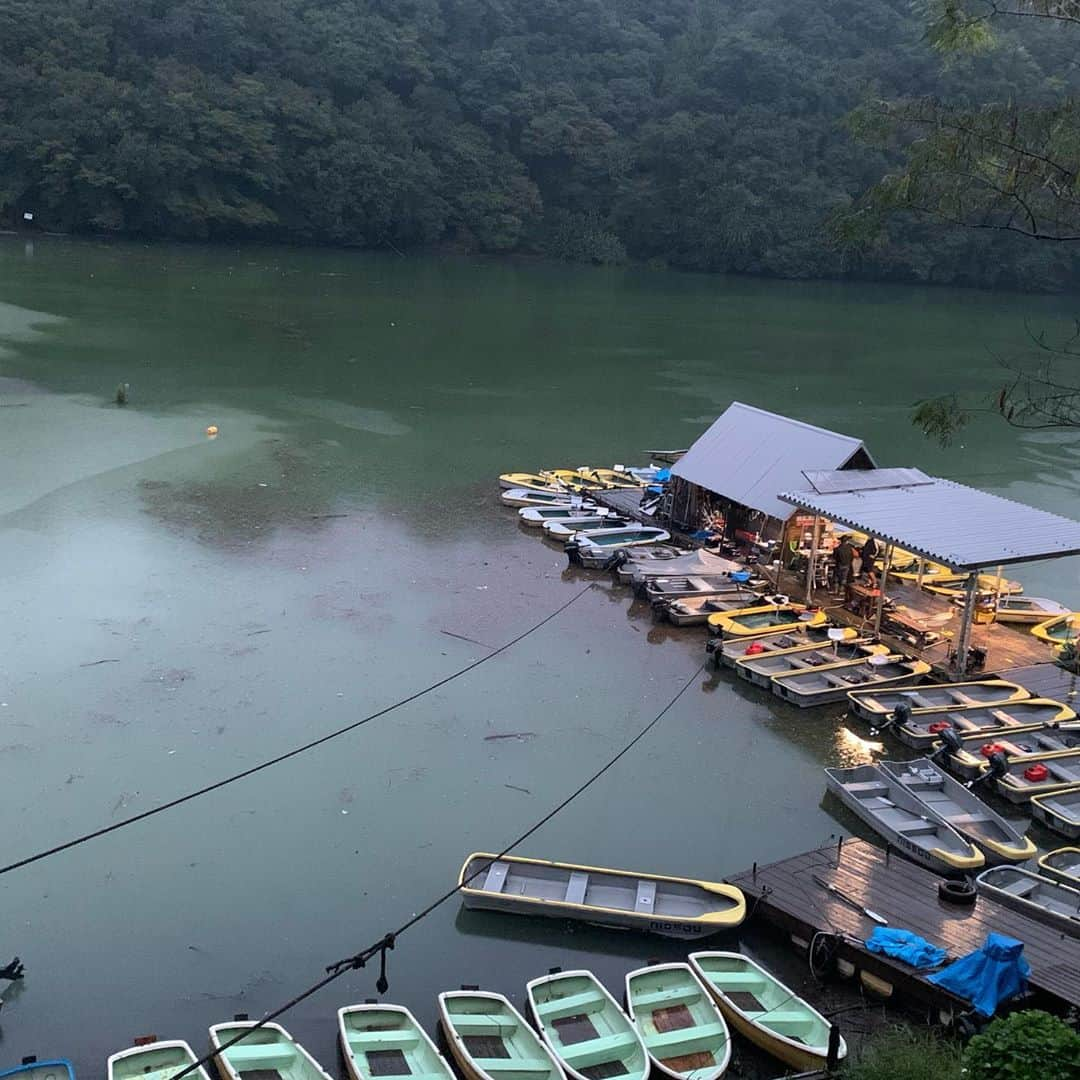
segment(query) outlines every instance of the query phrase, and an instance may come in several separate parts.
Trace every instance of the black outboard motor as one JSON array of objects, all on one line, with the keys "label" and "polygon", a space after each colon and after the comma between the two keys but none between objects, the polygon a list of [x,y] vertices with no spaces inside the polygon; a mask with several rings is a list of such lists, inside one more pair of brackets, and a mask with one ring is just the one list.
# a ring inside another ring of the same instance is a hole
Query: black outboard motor
[{"label": "black outboard motor", "polygon": [[1004,752],[998,751],[990,755],[987,760],[987,770],[980,775],[967,783],[966,787],[971,788],[990,779],[1000,779],[1008,773],[1008,760]]},{"label": "black outboard motor", "polygon": [[911,718],[912,712],[912,706],[906,701],[900,701],[894,708],[892,712],[886,721],[880,725],[871,727],[871,734],[876,736],[879,732],[887,729],[897,724],[904,724]]},{"label": "black outboard motor", "polygon": [[577,557],[579,545],[576,540],[571,539],[564,545],[564,552],[568,559],[569,564],[572,565],[576,562],[579,561]]},{"label": "black outboard motor", "polygon": [[937,750],[933,756],[936,756],[946,751],[954,753],[960,752],[963,748],[963,743],[954,726],[950,726],[939,733],[941,738],[942,746]]}]

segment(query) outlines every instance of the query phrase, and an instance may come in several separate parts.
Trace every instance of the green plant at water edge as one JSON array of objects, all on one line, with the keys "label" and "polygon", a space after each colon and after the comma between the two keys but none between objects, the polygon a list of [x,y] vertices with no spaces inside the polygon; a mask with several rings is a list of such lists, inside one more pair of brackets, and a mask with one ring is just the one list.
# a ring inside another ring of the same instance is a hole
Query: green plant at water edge
[{"label": "green plant at water edge", "polygon": [[964,1075],[972,1080],[1076,1080],[1080,1075],[1080,1035],[1064,1022],[1042,1011],[1027,1010],[993,1021],[983,1034],[973,1037],[963,1055]]},{"label": "green plant at water edge", "polygon": [[954,1040],[935,1032],[924,1032],[898,1026],[874,1038],[853,1057],[840,1073],[845,1080],[961,1080],[961,1048]]}]

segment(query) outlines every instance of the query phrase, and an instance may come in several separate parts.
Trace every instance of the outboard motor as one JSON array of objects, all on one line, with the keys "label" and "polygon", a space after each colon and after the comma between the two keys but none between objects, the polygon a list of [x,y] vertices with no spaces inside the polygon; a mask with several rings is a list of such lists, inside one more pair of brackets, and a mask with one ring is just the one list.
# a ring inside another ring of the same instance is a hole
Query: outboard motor
[{"label": "outboard motor", "polygon": [[904,724],[911,718],[912,712],[912,706],[906,701],[901,701],[894,708],[892,712],[886,721],[880,725],[871,727],[871,734],[875,736],[880,732],[889,728],[897,724]]},{"label": "outboard motor", "polygon": [[987,761],[987,770],[966,785],[969,789],[990,779],[1000,779],[1008,773],[1008,760],[1004,752],[999,750],[989,754]]},{"label": "outboard motor", "polygon": [[573,564],[578,561],[577,557],[579,549],[579,543],[572,539],[564,545],[564,551],[567,556],[569,564]]},{"label": "outboard motor", "polygon": [[963,748],[963,744],[959,734],[951,724],[948,728],[944,729],[939,733],[942,745],[933,756],[946,752],[959,753]]}]

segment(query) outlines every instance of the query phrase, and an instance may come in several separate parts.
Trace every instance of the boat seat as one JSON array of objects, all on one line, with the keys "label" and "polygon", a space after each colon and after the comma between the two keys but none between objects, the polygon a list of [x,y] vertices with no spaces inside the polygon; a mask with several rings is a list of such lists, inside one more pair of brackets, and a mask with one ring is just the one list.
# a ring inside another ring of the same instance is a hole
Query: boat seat
[{"label": "boat seat", "polygon": [[509,1035],[517,1029],[517,1023],[510,1016],[479,1014],[460,1014],[451,1016],[453,1029],[460,1035]]},{"label": "boat seat", "polygon": [[405,1049],[417,1046],[420,1040],[416,1032],[402,1028],[392,1030],[377,1030],[349,1031],[347,1036],[350,1046],[365,1051],[371,1049]]},{"label": "boat seat", "polygon": [[939,827],[936,823],[919,820],[917,821],[901,822],[894,825],[895,830],[905,836],[916,836],[929,835],[937,832]]},{"label": "boat seat", "polygon": [[848,791],[853,795],[860,797],[886,797],[888,793],[888,786],[880,781],[866,781],[853,783],[846,785]]},{"label": "boat seat", "polygon": [[656,886],[655,880],[638,880],[635,903],[635,911],[652,914],[655,908]]},{"label": "boat seat", "polygon": [[803,1011],[793,1010],[791,1011],[778,1011],[761,1015],[754,1018],[762,1025],[772,1029],[802,1027],[806,1027],[811,1020],[810,1015]]},{"label": "boat seat", "polygon": [[692,1047],[700,1047],[700,1042],[710,1042],[718,1036],[726,1034],[725,1028],[722,1024],[715,1022],[690,1028],[679,1029],[647,1037],[645,1041],[650,1052],[659,1057],[680,1056],[679,1051],[686,1053]]},{"label": "boat seat", "polygon": [[595,1011],[595,1007],[603,1004],[603,996],[598,990],[588,990],[581,993],[536,1004],[534,1007],[537,1015],[545,1020],[549,1020],[572,1016],[588,1011]]},{"label": "boat seat", "polygon": [[635,996],[633,1000],[635,1011],[640,1010],[648,1011],[653,1009],[670,1007],[679,1004],[686,1004],[701,997],[701,992],[696,986],[683,986],[665,990],[659,990]]},{"label": "boat seat", "polygon": [[570,1046],[560,1048],[559,1054],[568,1065],[578,1071],[597,1064],[618,1059],[634,1048],[638,1040],[632,1032],[623,1033],[586,1041]]},{"label": "boat seat", "polygon": [[223,1052],[225,1059],[237,1072],[263,1068],[268,1069],[279,1069],[291,1064],[296,1056],[291,1047],[279,1044],[267,1044],[247,1045],[239,1044]]},{"label": "boat seat", "polygon": [[1026,897],[1035,887],[1039,883],[1025,878],[1019,878],[1007,884],[995,886],[1000,890],[1019,897]]},{"label": "boat seat", "polygon": [[479,1069],[489,1073],[508,1072],[518,1072],[546,1074],[553,1071],[551,1062],[542,1058],[531,1059],[519,1058],[473,1058],[472,1063]]},{"label": "boat seat", "polygon": [[502,892],[506,882],[509,871],[509,866],[506,862],[494,861],[489,868],[482,887],[483,891],[497,893]]},{"label": "boat seat", "polygon": [[722,991],[730,989],[746,989],[747,987],[765,984],[765,978],[756,972],[750,971],[732,971],[728,972],[716,972],[709,976],[717,988]]},{"label": "boat seat", "polygon": [[565,896],[565,902],[578,905],[584,905],[585,895],[590,875],[581,871],[573,871],[570,876]]}]

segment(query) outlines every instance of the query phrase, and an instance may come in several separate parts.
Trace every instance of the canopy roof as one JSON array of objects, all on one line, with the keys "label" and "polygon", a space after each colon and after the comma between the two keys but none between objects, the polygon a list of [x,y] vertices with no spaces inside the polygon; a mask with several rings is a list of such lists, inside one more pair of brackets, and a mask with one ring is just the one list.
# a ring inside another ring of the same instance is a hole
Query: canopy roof
[{"label": "canopy roof", "polygon": [[734,401],[671,468],[672,474],[689,482],[775,518],[786,519],[791,513],[789,507],[777,499],[777,492],[797,489],[806,483],[803,470],[840,470],[852,465],[861,468],[873,467],[874,463],[860,440]]},{"label": "canopy roof", "polygon": [[1080,554],[1080,522],[944,479],[930,477],[916,470],[881,469],[814,474],[812,490],[790,491],[778,495],[781,501],[868,534],[930,560],[962,571]]}]

